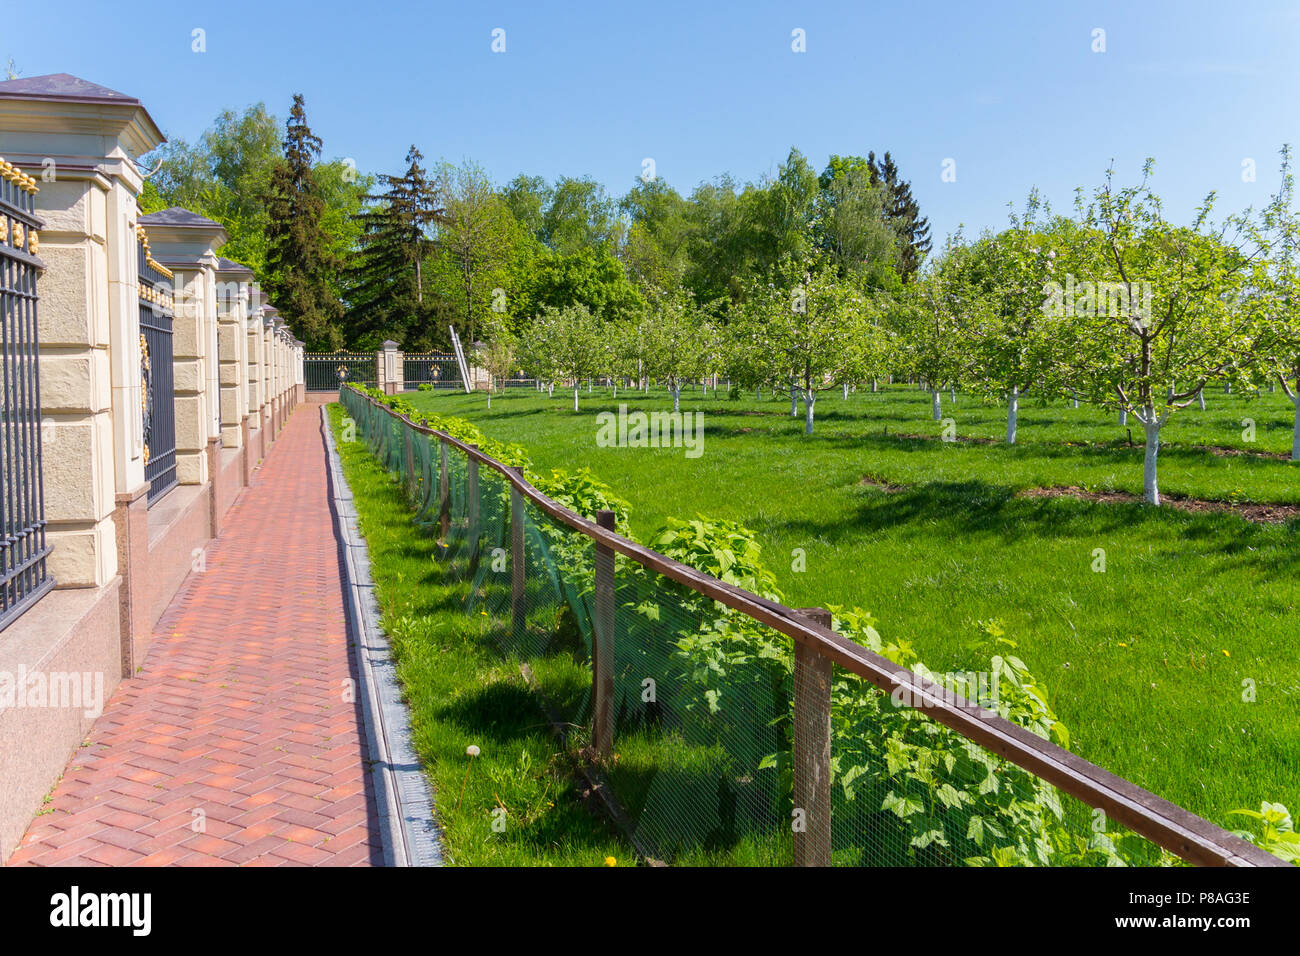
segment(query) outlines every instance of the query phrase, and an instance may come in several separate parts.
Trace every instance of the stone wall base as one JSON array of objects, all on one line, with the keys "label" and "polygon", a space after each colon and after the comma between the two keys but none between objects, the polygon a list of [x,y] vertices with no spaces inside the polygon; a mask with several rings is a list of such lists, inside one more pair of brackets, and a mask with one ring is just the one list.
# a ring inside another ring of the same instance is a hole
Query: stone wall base
[{"label": "stone wall base", "polygon": [[72,707],[73,697],[60,694],[55,707],[47,695],[46,706],[8,707],[0,711],[0,860],[8,859],[35,814],[99,715],[85,706],[97,697],[101,709],[121,681],[121,626],[119,600],[120,578],[100,588],[57,589],[49,593],[4,632],[0,644],[0,671],[17,676],[41,674],[48,689],[56,686],[49,678],[58,677],[58,685],[92,693],[91,701],[82,696]]}]

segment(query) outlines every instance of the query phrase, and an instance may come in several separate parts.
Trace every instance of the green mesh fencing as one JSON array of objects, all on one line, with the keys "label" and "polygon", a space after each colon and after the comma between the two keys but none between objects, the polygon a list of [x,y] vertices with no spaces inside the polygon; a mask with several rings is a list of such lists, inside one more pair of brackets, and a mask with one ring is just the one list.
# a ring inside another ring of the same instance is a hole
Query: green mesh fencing
[{"label": "green mesh fencing", "polygon": [[[645,858],[676,864],[790,865],[817,846],[811,861],[847,866],[1168,865],[1178,858],[1107,820],[1105,815],[939,722],[924,707],[893,699],[860,676],[825,663],[799,667],[791,638],[619,554],[614,558],[611,716],[613,753],[606,761],[591,761],[597,549],[591,538],[548,515],[515,491],[503,475],[345,388],[340,396],[360,438],[401,482],[413,508],[414,533],[436,536],[438,559],[449,573],[470,583],[465,613],[482,619],[484,637],[501,655],[535,676],[539,707],[559,729],[565,745],[602,773],[617,806],[619,823]],[[814,701],[811,718],[796,702]]]}]

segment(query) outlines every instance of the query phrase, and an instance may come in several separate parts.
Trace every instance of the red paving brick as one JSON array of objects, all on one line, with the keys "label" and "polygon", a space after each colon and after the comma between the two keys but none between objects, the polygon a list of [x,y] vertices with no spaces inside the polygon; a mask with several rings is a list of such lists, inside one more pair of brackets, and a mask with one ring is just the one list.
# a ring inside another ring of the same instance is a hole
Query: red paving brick
[{"label": "red paving brick", "polygon": [[123,682],[7,864],[12,865],[374,865],[382,862],[364,730],[357,704],[344,702],[344,682],[353,679],[353,657],[347,644],[337,548],[333,531],[318,405],[300,404],[246,489],[225,517],[221,534],[206,550],[206,571],[189,577],[159,622],[144,668],[135,679]]}]

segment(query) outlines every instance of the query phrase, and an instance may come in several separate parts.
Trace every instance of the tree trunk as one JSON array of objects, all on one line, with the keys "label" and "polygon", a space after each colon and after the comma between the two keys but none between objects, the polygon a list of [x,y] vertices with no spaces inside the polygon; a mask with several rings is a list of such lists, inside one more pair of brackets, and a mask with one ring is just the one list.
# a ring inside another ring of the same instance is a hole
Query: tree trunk
[{"label": "tree trunk", "polygon": [[956,403],[956,396],[955,387],[950,387],[950,396],[952,404],[955,405]]},{"label": "tree trunk", "polygon": [[612,398],[616,400],[617,398],[617,391],[618,385],[616,379],[612,383]]},{"label": "tree trunk", "polygon": [[681,389],[680,384],[676,384],[671,385],[671,389],[673,400],[673,411],[677,413],[680,409],[680,397]]},{"label": "tree trunk", "polygon": [[1293,430],[1293,442],[1291,458],[1292,461],[1300,461],[1300,382],[1297,382],[1297,386],[1296,393],[1292,396],[1292,400],[1295,405],[1295,410]]},{"label": "tree trunk", "polygon": [[790,387],[791,407],[791,417],[798,417],[798,399],[796,386],[792,383]]},{"label": "tree trunk", "polygon": [[847,401],[849,397],[849,393],[850,389],[849,385],[846,381],[843,385],[843,398]]},{"label": "tree trunk", "polygon": [[1125,408],[1121,408],[1119,415],[1119,424],[1126,427],[1128,419],[1128,410]]},{"label": "tree trunk", "polygon": [[578,412],[579,410],[579,390],[580,386],[578,381],[575,379],[574,388],[574,406],[573,411]]},{"label": "tree trunk", "polygon": [[1157,476],[1157,468],[1160,430],[1161,426],[1156,416],[1155,408],[1147,408],[1146,413],[1148,421],[1144,423],[1145,436],[1144,479],[1144,495],[1147,502],[1154,505],[1160,505]]},{"label": "tree trunk", "polygon": [[816,398],[815,392],[810,389],[805,391],[805,434],[809,435],[813,434],[814,422],[814,409]]},{"label": "tree trunk", "polygon": [[1198,404],[1200,411],[1206,411],[1206,403],[1204,395],[1203,387],[1197,391]]},{"label": "tree trunk", "polygon": [[936,390],[932,392],[932,415],[934,421],[940,421],[942,416],[941,405],[941,396],[940,391]]},{"label": "tree trunk", "polygon": [[1008,413],[1006,433],[1006,443],[1013,446],[1016,442],[1018,420],[1018,405],[1019,393],[1017,388],[1013,387],[1011,390],[1008,401]]},{"label": "tree trunk", "polygon": [[873,378],[871,384],[871,393],[878,393],[878,383],[877,379]]},{"label": "tree trunk", "polygon": [[760,385],[756,390],[757,401],[761,402],[762,398],[762,390]]},{"label": "tree trunk", "polygon": [[1077,392],[1072,392],[1072,407],[1077,410],[1079,406],[1078,396],[1077,398]]}]

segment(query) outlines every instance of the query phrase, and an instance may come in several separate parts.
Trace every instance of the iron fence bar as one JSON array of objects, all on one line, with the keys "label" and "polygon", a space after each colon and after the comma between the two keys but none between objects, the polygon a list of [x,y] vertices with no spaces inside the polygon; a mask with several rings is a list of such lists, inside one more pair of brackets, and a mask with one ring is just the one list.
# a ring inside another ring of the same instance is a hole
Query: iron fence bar
[{"label": "iron fence bar", "polygon": [[54,585],[45,564],[49,554],[44,507],[36,277],[45,265],[36,255],[38,230],[45,224],[35,213],[34,181],[0,159],[0,630],[8,626]]},{"label": "iron fence bar", "polygon": [[901,689],[905,699],[940,723],[1092,807],[1104,810],[1108,817],[1190,863],[1208,866],[1289,866],[1269,852],[1148,791],[919,676],[788,607],[713,578],[600,526],[542,494],[516,470],[443,432],[416,423],[354,388],[353,394],[411,428],[450,445],[502,475],[518,495],[558,521],[651,570],[741,612],[791,638],[889,694]]}]

